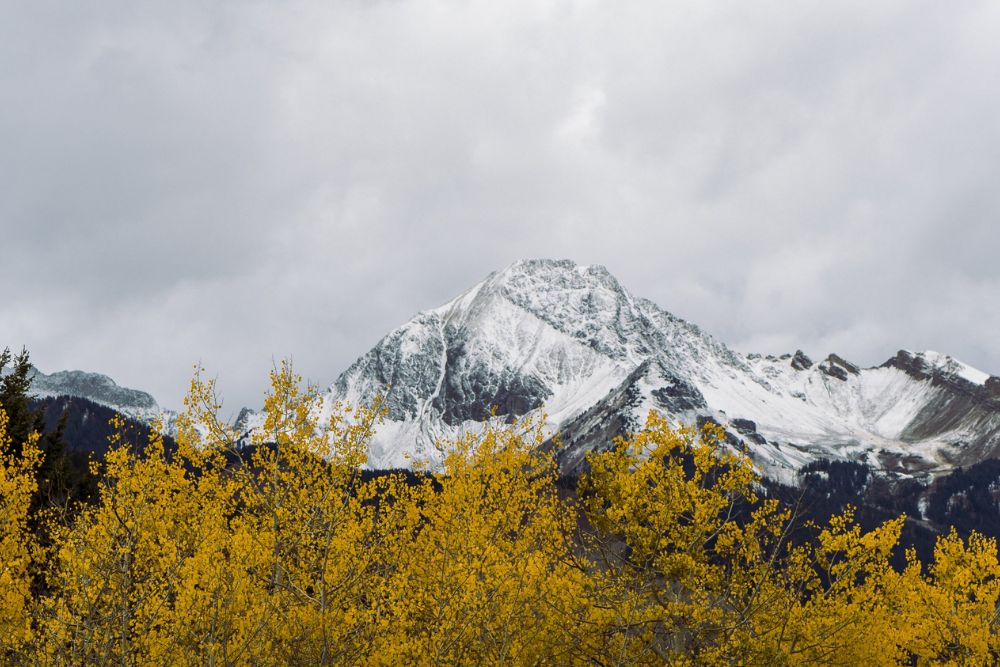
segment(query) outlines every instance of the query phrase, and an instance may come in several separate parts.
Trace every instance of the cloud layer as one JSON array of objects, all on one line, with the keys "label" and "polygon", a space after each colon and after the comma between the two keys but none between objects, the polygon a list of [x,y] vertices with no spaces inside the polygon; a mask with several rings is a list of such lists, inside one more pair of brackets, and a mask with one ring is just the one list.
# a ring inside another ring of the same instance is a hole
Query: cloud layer
[{"label": "cloud layer", "polygon": [[3,250],[0,344],[26,345],[42,370],[97,369],[177,407],[196,361],[218,376],[229,410],[258,403],[273,359],[291,355],[302,373],[324,385],[391,328],[519,257],[561,257],[606,265],[626,286],[745,351],[838,353],[863,364],[879,363],[901,347],[938,349],[1000,375],[1000,231],[1000,119],[995,73],[1000,70],[1000,5],[991,2],[757,3],[544,1],[196,2],[131,3],[97,0],[74,7],[41,0],[8,8],[0,28],[0,232]]}]

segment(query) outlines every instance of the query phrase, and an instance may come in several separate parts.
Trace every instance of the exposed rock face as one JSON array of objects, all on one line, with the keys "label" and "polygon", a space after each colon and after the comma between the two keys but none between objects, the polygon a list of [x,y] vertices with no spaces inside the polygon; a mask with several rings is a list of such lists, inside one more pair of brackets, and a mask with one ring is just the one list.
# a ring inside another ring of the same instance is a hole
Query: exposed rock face
[{"label": "exposed rock face", "polygon": [[793,356],[791,361],[791,365],[793,369],[801,371],[809,369],[813,366],[812,360],[804,354],[801,350],[797,350]]},{"label": "exposed rock face", "polygon": [[651,391],[651,395],[656,401],[657,407],[670,414],[675,414],[708,408],[703,395],[695,386],[678,377],[664,377],[664,385]]},{"label": "exposed rock face", "polygon": [[878,368],[863,369],[833,353],[816,365],[801,351],[780,356],[741,355],[649,301],[631,296],[604,267],[577,265],[568,261],[520,261],[488,278],[446,305],[421,314],[391,333],[341,375],[331,387],[326,399],[358,402],[386,392],[389,420],[380,430],[370,452],[370,467],[404,467],[413,457],[436,464],[442,455],[435,442],[473,428],[494,409],[503,418],[546,413],[548,427],[562,436],[561,464],[566,472],[578,471],[587,451],[608,446],[612,437],[641,427],[649,410],[659,410],[678,422],[693,424],[709,419],[725,426],[733,445],[747,447],[765,474],[791,480],[796,470],[817,459],[860,460],[890,474],[929,475],[1000,451],[1000,381],[941,354],[901,352]]},{"label": "exposed rock face", "polygon": [[859,367],[847,361],[835,354],[830,354],[818,367],[821,372],[829,376],[843,381],[847,381],[849,375],[859,375],[860,371]]},{"label": "exposed rock face", "polygon": [[995,398],[1000,398],[1000,377],[992,376],[985,381],[984,385],[990,397]]},{"label": "exposed rock face", "polygon": [[767,443],[766,439],[758,433],[756,423],[750,420],[737,418],[730,422],[732,428],[743,438],[749,442],[762,445]]}]

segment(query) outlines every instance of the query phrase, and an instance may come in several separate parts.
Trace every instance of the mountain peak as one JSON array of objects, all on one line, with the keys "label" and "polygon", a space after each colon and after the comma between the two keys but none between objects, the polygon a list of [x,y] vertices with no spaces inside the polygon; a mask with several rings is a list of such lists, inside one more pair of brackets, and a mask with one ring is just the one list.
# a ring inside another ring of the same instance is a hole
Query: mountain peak
[{"label": "mountain peak", "polygon": [[389,334],[345,371],[330,388],[328,401],[366,402],[378,393],[385,394],[389,420],[378,432],[368,453],[370,467],[406,467],[412,457],[439,464],[442,454],[436,443],[456,437],[492,413],[508,419],[527,414],[545,415],[548,430],[564,434],[564,470],[574,473],[592,447],[606,446],[614,436],[641,428],[650,409],[661,411],[677,423],[698,424],[708,420],[734,428],[730,442],[745,444],[764,473],[792,483],[797,469],[819,459],[867,461],[877,468],[901,474],[925,474],[1000,450],[1000,379],[979,388],[988,377],[942,354],[904,352],[877,369],[863,369],[834,354],[816,364],[801,351],[778,358],[740,355],[702,331],[647,300],[633,297],[605,267],[564,260],[529,259],[513,262],[439,308],[423,312]]},{"label": "mountain peak", "polygon": [[608,270],[602,265],[592,265],[580,264],[570,259],[528,258],[516,260],[494,274],[498,275],[520,273],[549,274],[557,274],[565,272],[574,272],[580,274],[605,275],[610,276]]},{"label": "mountain peak", "polygon": [[442,306],[421,314],[414,321],[437,317],[448,327],[472,330],[485,327],[501,338],[516,330],[514,323],[533,318],[559,332],[606,355],[618,358],[631,357],[638,363],[648,352],[648,342],[631,334],[652,328],[651,316],[689,327],[695,335],[700,335],[696,328],[661,310],[650,302],[634,298],[605,267],[598,265],[582,265],[569,260],[528,259],[517,261],[489,276],[478,284]]},{"label": "mountain peak", "polygon": [[529,259],[517,261],[487,278],[483,285],[489,290],[496,290],[520,305],[545,301],[549,298],[574,293],[603,292],[632,301],[631,297],[612,274],[602,265],[581,265],[570,260]]},{"label": "mountain peak", "polygon": [[[376,393],[385,393],[390,420],[408,433],[392,436],[398,439],[414,438],[423,444],[416,449],[432,455],[433,439],[485,417],[494,406],[499,416],[515,417],[544,407],[553,429],[625,382],[663,382],[670,405],[704,404],[687,378],[704,376],[722,368],[746,371],[745,361],[709,336],[647,300],[634,298],[605,267],[562,260],[520,260],[491,275],[443,306],[422,313],[390,333],[339,377],[331,388],[331,397],[352,402],[368,400]],[[382,460],[373,465],[403,465],[387,442]],[[622,395],[632,396],[632,389],[623,389]],[[683,401],[673,395],[681,392]]]}]

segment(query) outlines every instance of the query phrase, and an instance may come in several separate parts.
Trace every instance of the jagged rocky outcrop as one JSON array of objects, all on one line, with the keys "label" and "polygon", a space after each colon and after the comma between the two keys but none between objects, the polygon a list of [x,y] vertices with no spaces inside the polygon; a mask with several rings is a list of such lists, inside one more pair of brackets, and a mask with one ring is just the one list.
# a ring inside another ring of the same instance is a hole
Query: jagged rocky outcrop
[{"label": "jagged rocky outcrop", "polygon": [[588,451],[607,446],[615,435],[638,429],[652,408],[679,422],[695,424],[709,419],[725,426],[734,445],[747,448],[763,472],[775,478],[794,481],[797,469],[822,459],[863,462],[888,475],[924,477],[1000,453],[1000,380],[944,355],[902,351],[880,367],[862,368],[833,353],[817,364],[801,351],[779,357],[738,354],[694,325],[629,292],[603,267],[578,265],[570,261],[523,260],[487,278],[446,305],[420,314],[388,335],[350,367],[330,387],[326,401],[362,402],[385,392],[389,417],[371,445],[369,467],[401,467],[419,458],[433,465],[441,460],[438,442],[474,428],[493,410],[500,419],[545,413],[548,427],[563,443],[560,459],[565,473],[579,472]]}]

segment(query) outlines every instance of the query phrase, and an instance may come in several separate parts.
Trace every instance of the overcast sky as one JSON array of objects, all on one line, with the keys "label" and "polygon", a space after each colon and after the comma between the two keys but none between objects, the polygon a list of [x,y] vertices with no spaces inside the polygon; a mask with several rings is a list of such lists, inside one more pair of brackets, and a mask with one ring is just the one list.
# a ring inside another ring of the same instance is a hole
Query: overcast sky
[{"label": "overcast sky", "polygon": [[218,378],[228,411],[259,404],[272,361],[289,355],[306,377],[325,385],[391,328],[444,301],[517,258],[549,257],[604,264],[631,290],[694,322],[741,351],[837,353],[864,365],[880,363],[901,348],[936,349],[1000,375],[1000,2],[789,2],[458,0],[157,2],[34,0],[0,3],[0,345],[27,346],[40,370],[81,369],[105,372],[124,385],[149,390],[165,406],[178,408],[196,361]]}]

